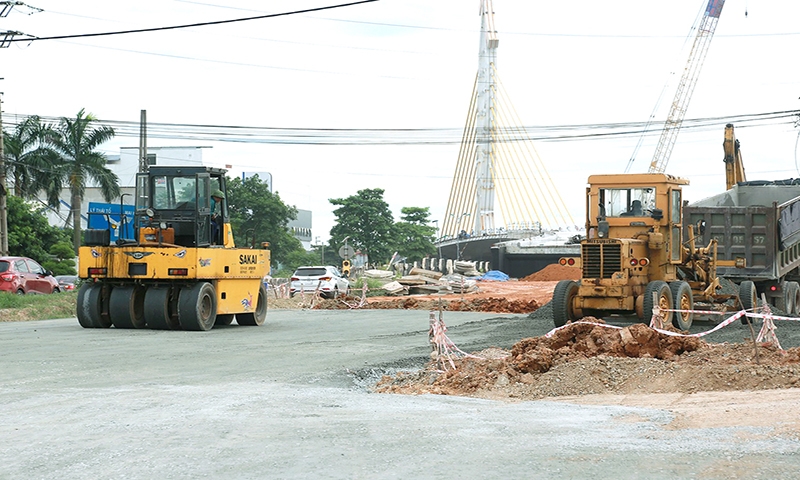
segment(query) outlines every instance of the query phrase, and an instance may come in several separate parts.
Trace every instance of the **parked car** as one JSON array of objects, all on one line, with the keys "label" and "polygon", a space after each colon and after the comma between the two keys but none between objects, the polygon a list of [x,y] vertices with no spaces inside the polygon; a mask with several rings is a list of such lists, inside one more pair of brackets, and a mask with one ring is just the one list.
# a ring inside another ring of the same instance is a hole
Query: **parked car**
[{"label": "parked car", "polygon": [[301,292],[312,293],[319,289],[320,294],[325,297],[334,298],[339,295],[345,295],[349,293],[349,283],[348,279],[344,278],[335,266],[302,266],[297,268],[291,278],[290,287],[290,295],[293,296]]},{"label": "parked car", "polygon": [[78,279],[77,275],[59,275],[54,277],[58,281],[61,291],[66,292],[75,290]]},{"label": "parked car", "polygon": [[0,257],[0,291],[4,291],[17,294],[40,293],[47,294],[60,292],[61,289],[57,280],[53,277],[52,272],[45,270],[38,262],[26,257]]}]

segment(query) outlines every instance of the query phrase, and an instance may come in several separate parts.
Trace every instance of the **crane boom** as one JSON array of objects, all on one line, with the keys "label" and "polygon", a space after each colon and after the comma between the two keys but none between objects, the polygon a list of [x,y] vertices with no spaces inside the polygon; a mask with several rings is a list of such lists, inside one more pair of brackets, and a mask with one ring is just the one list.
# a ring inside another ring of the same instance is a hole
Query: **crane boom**
[{"label": "crane boom", "polygon": [[707,6],[698,30],[687,62],[661,135],[648,171],[650,173],[664,173],[673,148],[684,119],[686,111],[712,38],[716,28],[725,0],[708,0]]}]

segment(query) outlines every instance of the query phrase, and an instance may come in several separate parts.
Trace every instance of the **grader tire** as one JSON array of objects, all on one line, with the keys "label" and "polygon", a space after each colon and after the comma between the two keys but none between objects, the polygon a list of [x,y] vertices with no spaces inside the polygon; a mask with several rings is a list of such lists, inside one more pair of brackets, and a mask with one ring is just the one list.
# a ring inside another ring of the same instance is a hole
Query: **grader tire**
[{"label": "grader tire", "polygon": [[236,314],[236,320],[239,325],[248,326],[260,326],[265,322],[267,315],[267,305],[268,297],[266,289],[263,285],[260,285],[255,311],[250,313],[242,313]]},{"label": "grader tire", "polygon": [[554,290],[552,303],[553,305],[553,317],[555,326],[560,327],[564,325],[569,321],[578,320],[573,307],[573,301],[578,292],[578,285],[575,281],[569,280],[561,280],[556,286]]},{"label": "grader tire", "polygon": [[[669,284],[674,304],[674,309],[679,310],[693,310],[694,307],[692,290],[688,283],[684,281],[676,281]],[[673,318],[672,322],[675,327],[681,330],[689,330],[692,324],[693,318],[693,313],[673,312]]]},{"label": "grader tire", "polygon": [[[643,320],[648,323],[652,317],[654,307],[658,306],[662,311],[671,309],[673,305],[672,292],[668,284],[663,281],[654,281],[647,284],[644,295],[643,304]],[[673,316],[673,312],[668,311],[663,313],[664,324],[668,324],[672,323]],[[654,293],[656,298],[654,304]]]}]

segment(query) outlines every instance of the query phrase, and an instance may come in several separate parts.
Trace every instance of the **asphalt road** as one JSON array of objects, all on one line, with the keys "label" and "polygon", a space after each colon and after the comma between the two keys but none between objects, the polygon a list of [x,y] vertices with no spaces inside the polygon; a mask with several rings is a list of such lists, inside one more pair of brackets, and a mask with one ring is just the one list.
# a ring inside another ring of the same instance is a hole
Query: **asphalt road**
[{"label": "asphalt road", "polygon": [[[371,394],[367,389],[382,373],[422,366],[427,355],[428,313],[423,311],[270,311],[265,326],[216,328],[209,332],[81,329],[75,319],[0,324],[0,479],[363,478],[792,478],[800,468],[800,440],[763,428],[713,428],[673,430],[666,427],[673,415],[666,410],[604,406],[585,406],[546,401],[507,403],[456,397]],[[445,316],[451,340],[467,351],[493,346],[508,347],[521,338],[548,330],[551,324],[524,316],[449,312]]]}]

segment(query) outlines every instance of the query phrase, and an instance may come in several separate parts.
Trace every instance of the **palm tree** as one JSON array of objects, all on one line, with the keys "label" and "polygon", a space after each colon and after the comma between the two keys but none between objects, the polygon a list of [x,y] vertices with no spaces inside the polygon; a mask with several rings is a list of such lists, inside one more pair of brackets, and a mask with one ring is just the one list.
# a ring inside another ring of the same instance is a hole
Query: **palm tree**
[{"label": "palm tree", "polygon": [[49,205],[57,208],[59,203],[59,195],[63,186],[68,186],[71,197],[71,215],[73,226],[73,242],[76,253],[81,243],[81,207],[88,179],[93,181],[99,188],[105,200],[109,202],[120,195],[120,190],[117,175],[106,167],[105,154],[94,151],[98,146],[112,138],[115,133],[112,127],[93,125],[98,119],[90,113],[85,115],[85,109],[81,109],[75,118],[62,117],[58,125],[50,128],[50,133],[47,137],[52,173],[43,177],[37,187],[46,191]]},{"label": "palm tree", "polygon": [[47,165],[49,151],[43,146],[42,142],[47,135],[47,128],[38,116],[30,116],[16,126],[12,133],[4,132],[4,149],[6,160],[5,166],[7,175],[13,178],[14,190],[14,195],[19,197],[28,198],[36,194],[38,185],[41,181],[43,175],[49,174]]}]

